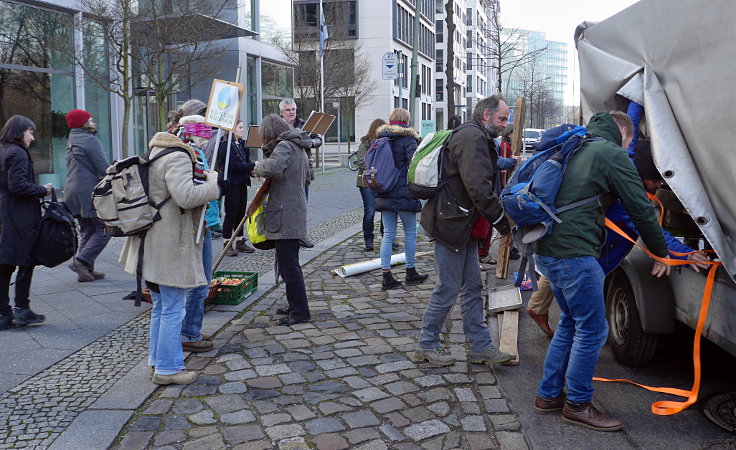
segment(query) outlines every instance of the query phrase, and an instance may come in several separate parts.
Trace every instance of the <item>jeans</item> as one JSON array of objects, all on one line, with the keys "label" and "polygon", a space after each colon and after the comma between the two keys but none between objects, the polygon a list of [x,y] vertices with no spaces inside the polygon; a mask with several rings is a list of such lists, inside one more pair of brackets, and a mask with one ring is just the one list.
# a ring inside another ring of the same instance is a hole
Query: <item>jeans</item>
[{"label": "jeans", "polygon": [[182,322],[185,316],[186,289],[159,285],[160,293],[151,291],[153,303],[151,314],[149,350],[149,357],[148,366],[156,366],[156,373],[162,375],[174,375],[185,368],[183,357],[183,352],[180,337]]},{"label": "jeans", "polygon": [[291,311],[290,315],[295,318],[301,319],[310,317],[308,302],[303,275],[299,261],[299,239],[275,240],[275,250],[279,273],[285,284],[287,301]]},{"label": "jeans", "polygon": [[77,220],[79,224],[80,232],[80,239],[78,251],[76,257],[77,259],[91,268],[94,268],[95,260],[104,249],[111,238],[111,236],[105,233],[105,226],[103,221],[98,218],[84,218],[78,217]]},{"label": "jeans", "polygon": [[490,334],[484,319],[484,305],[482,295],[482,281],[480,268],[477,256],[478,240],[472,238],[461,252],[457,252],[435,240],[435,267],[437,275],[437,281],[430,298],[422,320],[422,327],[419,337],[419,347],[426,349],[431,349],[440,346],[439,334],[446,317],[452,308],[459,294],[461,294],[461,308],[464,334],[470,342],[471,353],[478,353],[487,349],[492,345]]},{"label": "jeans", "polygon": [[537,255],[537,263],[541,271],[549,280],[555,297],[561,309],[560,319],[547,353],[543,367],[543,377],[539,385],[538,395],[545,399],[552,399],[559,395],[567,384],[567,397],[570,401],[578,403],[592,401],[593,390],[592,380],[600,350],[606,340],[608,333],[608,326],[605,315],[605,305],[603,293],[604,279],[604,272],[594,257],[559,258]]},{"label": "jeans", "polygon": [[[33,272],[35,266],[19,266],[15,284],[15,295],[14,302],[16,308],[28,309],[30,301],[29,296]],[[0,315],[12,315],[12,309],[10,305],[9,293],[11,277],[17,266],[0,264]]]},{"label": "jeans", "polygon": [[406,258],[406,268],[413,268],[415,265],[416,241],[416,232],[417,226],[416,217],[416,213],[407,211],[393,211],[385,210],[381,212],[384,232],[380,250],[381,266],[383,270],[390,270],[391,266],[392,246],[397,233],[398,221],[399,216],[402,222],[405,236],[404,247]]},{"label": "jeans", "polygon": [[362,198],[364,210],[363,219],[363,236],[365,240],[369,239],[373,239],[374,235],[375,202],[375,195],[368,187],[358,187]]},{"label": "jeans", "polygon": [[197,342],[202,340],[201,330],[204,314],[204,303],[206,298],[209,293],[209,284],[212,278],[212,232],[208,231],[204,237],[203,242],[203,263],[204,271],[207,281],[206,285],[200,286],[187,290],[185,308],[186,314],[182,324],[181,337],[181,342]]}]

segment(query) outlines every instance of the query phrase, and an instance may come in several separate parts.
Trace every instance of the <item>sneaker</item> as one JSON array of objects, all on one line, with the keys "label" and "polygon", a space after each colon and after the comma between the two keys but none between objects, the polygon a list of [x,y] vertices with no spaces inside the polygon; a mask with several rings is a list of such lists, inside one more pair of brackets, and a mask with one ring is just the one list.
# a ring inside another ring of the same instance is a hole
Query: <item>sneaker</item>
[{"label": "sneaker", "polygon": [[469,363],[479,364],[486,363],[501,363],[509,361],[515,358],[515,355],[513,355],[499,351],[495,346],[490,346],[489,348],[481,352],[477,353],[470,353],[468,360]]},{"label": "sneaker", "polygon": [[15,308],[14,307],[13,318],[16,326],[24,326],[28,324],[40,323],[45,321],[45,317],[46,316],[34,313],[31,309]]},{"label": "sneaker", "polygon": [[[95,271],[92,269],[90,269],[89,272],[95,280],[103,279],[105,277],[105,273]],[[73,272],[78,273],[79,273],[78,264],[75,257],[72,261],[68,266]],[[84,280],[80,280],[78,276],[78,281],[82,282],[86,282]]]},{"label": "sneaker", "polygon": [[5,330],[12,327],[12,323],[13,317],[12,315],[0,315],[0,330]]},{"label": "sneaker", "polygon": [[190,384],[196,381],[198,377],[198,371],[184,370],[180,372],[172,375],[162,375],[154,373],[152,377],[152,381],[156,384],[162,385],[177,384]]},{"label": "sneaker", "polygon": [[417,345],[416,352],[415,350],[416,355],[420,360],[424,360],[433,365],[440,366],[447,366],[454,365],[457,361],[454,357],[453,358],[444,347],[438,347],[431,349],[425,349]]},{"label": "sneaker", "polygon": [[208,340],[203,339],[195,342],[182,342],[182,347],[183,351],[189,351],[194,353],[205,352],[209,351],[213,349],[213,342]]},{"label": "sneaker", "polygon": [[235,245],[235,250],[239,252],[250,253],[251,253],[255,252],[255,248],[249,245],[246,241],[241,239]]},{"label": "sneaker", "polygon": [[228,247],[227,243],[227,239],[224,245],[226,245],[225,250],[227,251],[225,252],[226,256],[228,256],[233,257],[238,255],[238,253],[235,249],[234,250],[230,244]]}]

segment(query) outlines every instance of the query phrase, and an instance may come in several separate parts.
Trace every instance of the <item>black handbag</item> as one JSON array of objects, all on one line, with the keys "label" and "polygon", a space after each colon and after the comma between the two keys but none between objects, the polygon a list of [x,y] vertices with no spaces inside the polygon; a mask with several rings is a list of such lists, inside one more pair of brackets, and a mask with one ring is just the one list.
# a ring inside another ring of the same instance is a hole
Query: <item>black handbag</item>
[{"label": "black handbag", "polygon": [[35,265],[43,265],[50,268],[59,265],[75,256],[78,248],[78,235],[73,215],[65,203],[57,200],[56,192],[52,188],[51,201],[41,201],[44,214],[41,220],[38,234],[32,252],[32,260]]}]

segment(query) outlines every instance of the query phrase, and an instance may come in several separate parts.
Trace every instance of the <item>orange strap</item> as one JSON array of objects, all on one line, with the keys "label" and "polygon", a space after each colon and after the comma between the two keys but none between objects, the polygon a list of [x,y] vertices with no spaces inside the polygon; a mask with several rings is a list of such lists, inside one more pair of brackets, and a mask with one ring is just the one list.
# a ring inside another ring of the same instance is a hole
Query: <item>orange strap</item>
[{"label": "orange strap", "polygon": [[664,211],[665,211],[662,203],[656,196],[650,193],[647,193],[647,197],[652,201],[656,203],[660,210],[660,214],[658,220],[659,225],[662,226],[663,222],[664,215]]},{"label": "orange strap", "polygon": [[[594,377],[594,381],[615,382],[626,382],[654,392],[659,392],[688,398],[684,402],[668,401],[661,401],[653,403],[651,407],[652,412],[657,415],[673,415],[687,408],[697,401],[701,379],[700,342],[704,325],[707,315],[712,292],[715,282],[715,277],[718,267],[723,263],[711,261],[702,263],[711,265],[707,278],[701,304],[698,322],[696,327],[693,348],[694,376],[693,386],[689,391],[680,389],[663,387],[652,387],[633,382],[625,379],[609,379]],[[635,244],[657,261],[670,265],[681,265],[690,264],[689,261],[658,257],[632,239],[610,220],[606,219],[606,226]],[[690,253],[670,252],[678,256],[684,256]]]}]

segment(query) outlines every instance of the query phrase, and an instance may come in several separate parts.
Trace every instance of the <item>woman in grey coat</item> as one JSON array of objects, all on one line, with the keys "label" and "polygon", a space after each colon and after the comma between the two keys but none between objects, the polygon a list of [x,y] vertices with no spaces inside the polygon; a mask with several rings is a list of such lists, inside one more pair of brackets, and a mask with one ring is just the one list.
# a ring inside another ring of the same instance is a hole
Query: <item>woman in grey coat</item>
[{"label": "woman in grey coat", "polygon": [[303,276],[299,261],[299,241],[307,238],[307,205],[305,191],[312,177],[307,154],[312,142],[308,133],[291,127],[279,116],[272,114],[265,117],[259,127],[259,132],[264,143],[263,150],[266,158],[263,162],[257,161],[254,171],[256,176],[271,178],[271,185],[268,199],[264,207],[265,219],[265,234],[267,239],[275,241],[276,258],[279,272],[285,283],[288,308],[280,308],[277,312],[288,316],[279,320],[278,324],[289,326],[311,320]]},{"label": "woman in grey coat", "polygon": [[78,282],[89,282],[104,278],[104,273],[94,271],[95,261],[110,240],[110,236],[105,233],[104,222],[98,218],[92,202],[92,193],[95,187],[104,176],[109,163],[105,157],[101,142],[96,136],[96,125],[90,114],[83,110],[71,110],[66,117],[67,123],[71,129],[66,150],[66,159],[67,171],[64,201],[79,223],[81,238],[77,255],[68,267],[78,274]]}]

